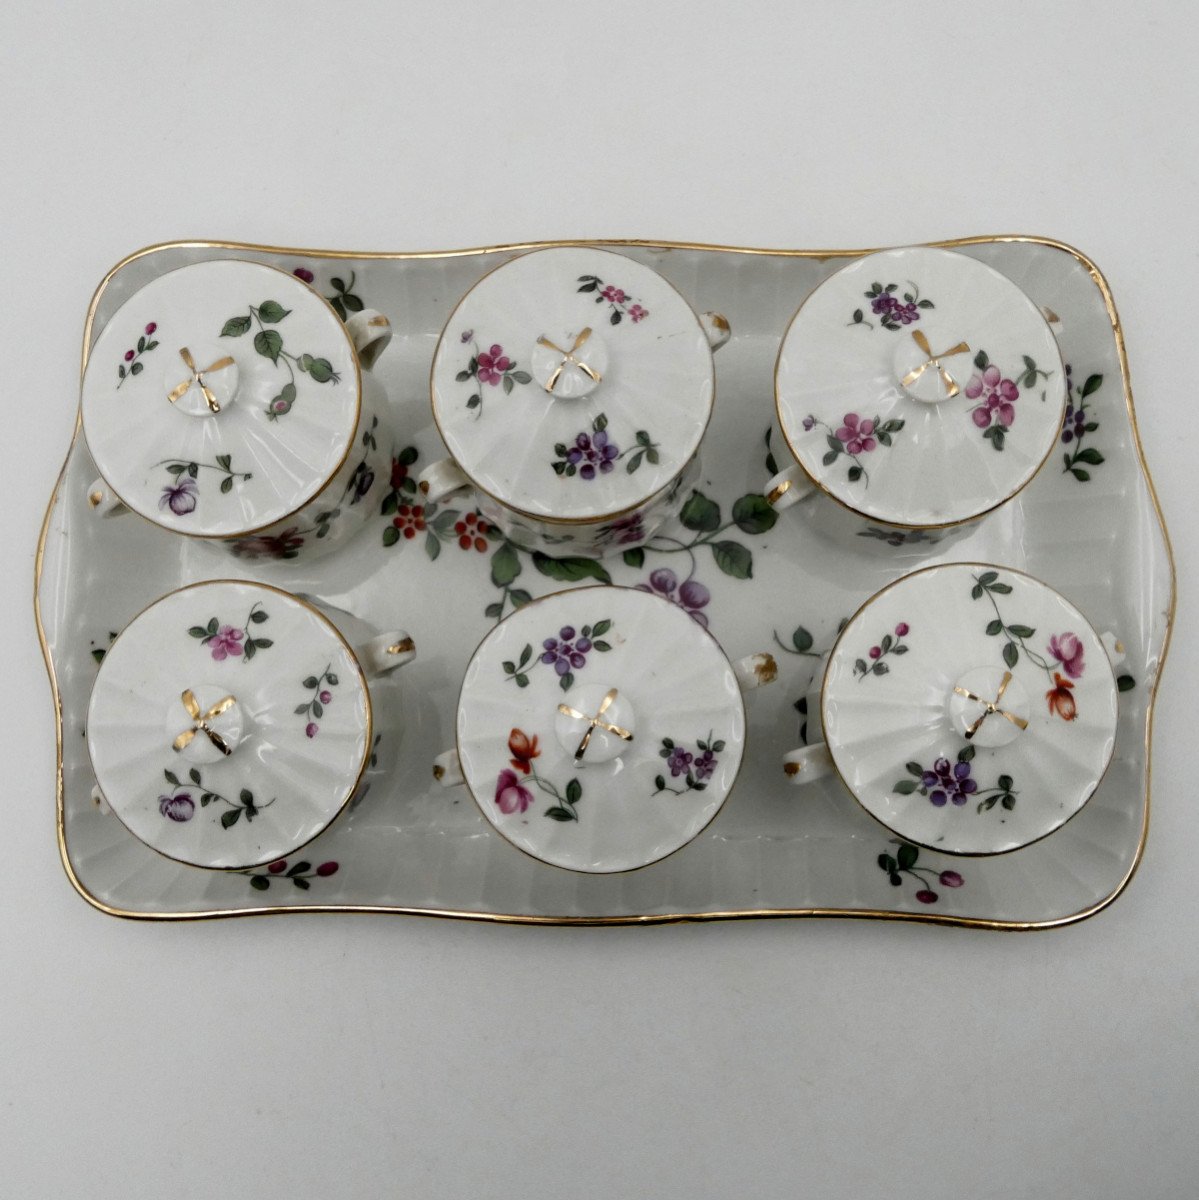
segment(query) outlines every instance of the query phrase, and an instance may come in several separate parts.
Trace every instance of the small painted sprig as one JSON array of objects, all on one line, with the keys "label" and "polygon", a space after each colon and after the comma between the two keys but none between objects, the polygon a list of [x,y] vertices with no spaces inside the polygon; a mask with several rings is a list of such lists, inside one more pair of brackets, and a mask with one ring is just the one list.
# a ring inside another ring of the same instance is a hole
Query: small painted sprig
[{"label": "small painted sprig", "polygon": [[571,778],[563,789],[538,774],[532,761],[541,755],[538,735],[530,735],[515,727],[510,733],[508,743],[510,766],[501,770],[498,776],[494,800],[497,806],[504,815],[523,814],[533,803],[533,793],[523,784],[527,781],[555,799],[556,803],[543,812],[545,817],[560,822],[579,821],[577,805],[582,798],[583,790],[579,778]]},{"label": "small painted sprig", "polygon": [[889,546],[897,548],[905,545],[924,544],[935,545],[942,540],[946,534],[918,529],[905,530],[880,528],[875,526],[869,526],[864,530],[858,531],[857,536],[886,542]]},{"label": "small painted sprig", "polygon": [[994,786],[980,789],[977,781],[973,778],[971,765],[975,756],[975,746],[967,745],[958,752],[956,762],[951,763],[945,756],[936,760],[930,769],[913,760],[904,765],[911,779],[901,779],[894,784],[892,791],[900,795],[920,794],[927,797],[935,807],[942,807],[949,803],[961,808],[969,800],[977,800],[976,812],[989,811],[999,802],[1004,810],[1013,810],[1019,793],[1014,789],[1013,777],[1002,773]]},{"label": "small painted sprig", "polygon": [[463,344],[470,343],[474,349],[466,368],[458,372],[455,377],[457,382],[467,382],[474,379],[479,386],[467,397],[467,409],[474,410],[476,418],[482,415],[483,386],[502,386],[505,395],[511,394],[516,384],[526,385],[532,381],[531,373],[519,368],[517,361],[505,354],[502,345],[495,343],[482,351],[474,338],[473,330],[469,330],[460,335],[460,340]]},{"label": "small painted sprig", "polygon": [[194,625],[188,629],[189,635],[199,640],[201,644],[210,648],[214,660],[223,662],[226,658],[241,656],[243,663],[251,660],[258,651],[273,647],[273,639],[251,636],[250,625],[261,625],[270,618],[261,603],[255,601],[241,629],[227,625],[222,625],[216,617],[211,617],[205,625]]},{"label": "small painted sprig", "polygon": [[192,479],[197,479],[200,470],[213,470],[223,474],[219,489],[221,493],[226,494],[232,491],[235,481],[245,482],[253,478],[252,472],[237,472],[231,468],[231,454],[216,455],[212,463],[175,458],[160,461],[156,466],[165,466],[168,474],[177,477],[186,475]]},{"label": "small painted sprig", "polygon": [[319,510],[313,518],[317,539],[326,537],[342,514],[344,507],[354,507],[366,497],[375,483],[375,473],[371,465],[371,455],[377,448],[376,430],[378,426],[378,417],[373,417],[370,426],[363,431],[361,439],[364,457],[355,464],[339,498],[332,508]]},{"label": "small painted sprig", "polygon": [[1012,591],[1011,586],[999,580],[998,572],[988,571],[974,577],[975,582],[971,592],[972,599],[978,600],[986,595],[996,615],[986,626],[987,636],[1003,636],[1005,640],[1001,657],[1008,668],[1015,668],[1022,650],[1038,667],[1051,672],[1051,665],[1043,656],[1028,647],[1026,640],[1035,636],[1036,629],[1022,624],[1005,624],[995,597],[999,595],[1009,595]]},{"label": "small painted sprig", "polygon": [[884,660],[889,655],[902,655],[907,653],[909,648],[902,640],[911,631],[907,622],[901,622],[894,628],[894,633],[885,635],[878,644],[871,646],[866,657],[855,660],[853,674],[860,681],[870,675],[883,675],[889,672],[889,666]]},{"label": "small painted sprig", "polygon": [[247,334],[256,322],[259,329],[253,340],[255,351],[278,367],[281,363],[288,371],[289,381],[268,403],[266,411],[271,421],[289,413],[296,399],[295,368],[307,374],[316,382],[337,384],[341,379],[328,359],[307,353],[295,355],[284,349],[282,334],[275,327],[291,313],[275,300],[265,300],[259,306],[250,305],[248,315],[244,314],[227,319],[221,331],[220,337],[239,337]]},{"label": "small painted sprig", "polygon": [[329,663],[319,675],[310,675],[302,681],[302,686],[313,694],[306,702],[298,705],[294,710],[294,714],[309,717],[305,727],[305,733],[308,738],[314,738],[319,731],[318,721],[323,717],[325,708],[334,700],[333,694],[329,689],[339,686],[339,677],[329,669],[333,664]]},{"label": "small painted sprig", "polygon": [[1063,473],[1068,473],[1081,483],[1091,480],[1091,473],[1085,468],[1101,465],[1105,460],[1101,452],[1092,446],[1083,446],[1084,439],[1099,428],[1099,423],[1094,416],[1087,399],[1101,388],[1103,380],[1103,374],[1090,374],[1080,388],[1076,397],[1071,377],[1071,367],[1066,365],[1067,401],[1060,440],[1063,444],[1071,447],[1063,456]]},{"label": "small painted sprig", "polygon": [[902,886],[904,874],[910,877],[921,887],[915,894],[915,899],[924,904],[935,904],[939,898],[938,893],[931,888],[934,881],[944,887],[956,889],[965,883],[961,873],[951,869],[938,872],[931,868],[915,866],[921,854],[919,848],[913,844],[896,839],[890,839],[898,848],[894,854],[883,852],[878,855],[877,862],[879,867],[888,877],[890,884],[894,887]]},{"label": "small painted sprig", "polygon": [[[220,818],[220,825],[226,829],[232,828],[244,816],[247,822],[251,822],[261,810],[275,803],[275,798],[265,803],[257,803],[251,791],[246,788],[240,789],[237,800],[233,800],[216,791],[203,787],[201,771],[193,767],[188,772],[190,784],[200,790],[200,807],[206,807],[210,804],[219,803],[227,805],[228,809]],[[195,806],[188,789],[189,785],[182,784],[177,775],[169,770],[164,770],[164,778],[173,786],[170,795],[158,797],[160,812],[169,819],[179,822],[191,820]]]},{"label": "small painted sprig", "polygon": [[[882,284],[876,280],[864,295],[870,302],[871,312],[879,318],[879,323],[884,329],[895,331],[920,319],[920,311],[935,308],[933,301],[921,299],[918,287],[908,280],[908,290],[902,293],[902,300],[894,294],[900,289],[897,283]],[[862,308],[858,308],[853,313],[849,325],[861,325],[872,329],[874,324],[865,318]]]},{"label": "small painted sprig", "polygon": [[593,480],[598,473],[607,474],[613,471],[617,462],[627,457],[626,470],[630,475],[639,468],[644,459],[655,465],[660,461],[659,444],[653,441],[646,429],[635,432],[635,446],[621,450],[610,438],[606,414],[600,413],[592,420],[590,432],[583,431],[570,443],[559,442],[554,445],[554,453],[559,457],[550,464],[557,475],[568,478],[576,476],[584,480]]},{"label": "small painted sprig", "polygon": [[300,861],[289,866],[286,858],[270,863],[264,871],[243,871],[237,873],[249,877],[251,887],[259,891],[268,891],[273,881],[280,882],[290,881],[297,889],[305,891],[311,887],[311,880],[315,878],[327,878],[337,873],[340,865],[335,861],[328,861],[321,863],[313,869],[312,864],[306,861]]},{"label": "small painted sprig", "polygon": [[682,787],[671,787],[662,773],[655,777],[655,791],[650,795],[656,795],[664,791],[681,796],[691,790],[700,791],[705,790],[718,764],[718,756],[725,748],[725,742],[714,738],[710,731],[707,739],[697,739],[695,752],[669,738],[662,738],[658,757],[664,758],[673,780],[682,777]]},{"label": "small painted sprig", "polygon": [[145,366],[140,360],[143,355],[155,349],[159,343],[152,336],[157,328],[156,322],[150,322],[145,326],[143,335],[139,337],[135,348],[127,350],[124,355],[124,360],[118,367],[118,390],[128,378],[140,374]]},{"label": "small painted sprig", "polygon": [[610,651],[612,647],[602,636],[611,630],[613,623],[610,619],[603,619],[592,625],[584,625],[577,632],[573,626],[563,626],[557,636],[544,639],[540,655],[534,659],[532,645],[527,643],[516,662],[504,661],[502,666],[506,679],[515,682],[520,689],[529,685],[528,673],[540,664],[553,667],[559,677],[559,685],[563,691],[568,691],[575,680],[574,671],[581,670],[586,664],[588,654],[593,651],[603,653]]},{"label": "small painted sprig", "polygon": [[604,283],[598,276],[585,275],[578,277],[579,286],[577,291],[581,293],[596,293],[595,300],[597,304],[607,303],[610,308],[609,322],[613,325],[619,325],[627,315],[635,325],[650,315],[648,311],[639,303],[634,301],[623,289]]},{"label": "small painted sprig", "polygon": [[716,564],[723,573],[733,578],[752,579],[753,556],[750,549],[738,542],[716,538],[734,525],[743,533],[750,535],[762,534],[772,529],[779,516],[762,494],[754,493],[745,494],[733,503],[730,521],[724,522],[720,505],[698,490],[694,489],[678,515],[681,524],[696,535],[689,541],[663,534],[655,534],[648,544],[625,552],[622,558],[626,565],[638,569],[644,564],[647,553],[687,553],[691,560],[691,575],[695,574],[697,548],[705,547],[711,550]]},{"label": "small painted sprig", "polygon": [[872,419],[863,419],[855,412],[845,414],[839,427],[835,430],[828,424],[812,415],[806,416],[801,425],[806,432],[818,427],[825,431],[827,448],[822,460],[823,465],[830,466],[843,454],[853,462],[846,474],[850,483],[863,480],[865,486],[869,486],[869,474],[860,457],[875,450],[879,445],[891,448],[894,436],[904,428],[904,419],[892,418],[882,421],[877,415]]}]

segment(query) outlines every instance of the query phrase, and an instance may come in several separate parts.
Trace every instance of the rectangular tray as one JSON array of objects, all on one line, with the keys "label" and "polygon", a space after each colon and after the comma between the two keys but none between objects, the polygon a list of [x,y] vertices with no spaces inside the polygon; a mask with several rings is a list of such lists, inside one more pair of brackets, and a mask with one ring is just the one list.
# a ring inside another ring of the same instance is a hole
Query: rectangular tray
[{"label": "rectangular tray", "polygon": [[[796,743],[804,718],[797,710],[821,651],[862,600],[915,564],[834,545],[811,529],[802,509],[785,513],[767,534],[747,535],[728,520],[732,502],[769,477],[767,435],[773,419],[773,364],[785,325],[809,290],[860,251],[775,251],[628,241],[536,243],[607,245],[653,267],[675,284],[699,311],[715,309],[730,318],[734,339],[717,357],[717,401],[697,487],[722,507],[722,541],[736,541],[751,554],[716,555],[711,536],[669,526],[638,564],[604,560],[613,583],[638,584],[659,568],[694,576],[710,589],[709,626],[732,657],[771,648],[780,662],[780,681],[748,698],[748,749],[739,782],[722,812],[697,840],[657,865],[619,876],[578,875],[530,860],[494,832],[464,789],[442,790],[430,777],[431,754],[452,743],[453,709],[468,655],[511,599],[490,578],[490,556],[431,535],[389,544],[391,480],[377,480],[368,498],[378,522],[346,549],[320,561],[244,564],[212,546],[172,536],[133,518],[96,523],[86,511],[85,489],[96,474],[78,427],[43,523],[36,560],[35,614],[55,700],[58,751],[57,828],[63,866],[80,895],[106,913],[149,920],[312,911],[388,912],[528,923],[615,924],[762,916],[855,916],[1014,929],[1062,925],[1097,913],[1120,894],[1139,864],[1148,828],[1153,701],[1171,629],[1175,595],[1172,551],[1140,447],[1120,326],[1108,286],[1092,262],[1063,244],[1031,237],[981,237],[945,243],[996,267],[1061,318],[1060,340],[1076,396],[1090,383],[1085,459],[1054,455],[1029,487],[977,529],[924,561],[987,560],[1029,571],[1076,601],[1098,628],[1115,630],[1127,647],[1115,758],[1099,790],[1077,817],[1042,842],[996,858],[957,859],[923,849],[896,888],[877,860],[897,850],[890,833],[865,813],[834,778],[799,793],[782,780],[779,755]],[[97,664],[112,635],[154,598],[187,582],[247,576],[322,597],[381,625],[401,623],[417,637],[420,658],[404,674],[405,727],[398,746],[379,746],[379,775],[366,798],[278,874],[205,872],[162,859],[93,805],[83,720]],[[315,287],[331,298],[349,293],[389,315],[397,335],[377,369],[395,404],[395,456],[410,460],[409,474],[441,453],[428,402],[429,366],[438,335],[454,304],[486,271],[532,245],[418,254],[352,254],[190,241],[149,248],[124,259],[100,284],[88,314],[83,349],[120,304],[154,277],[187,263],[231,255],[316,273]],[[523,551],[518,587],[538,596],[570,583],[542,574]],[[962,887],[938,890],[935,876],[951,866],[965,878]],[[938,899],[922,904],[915,894],[930,884]],[[314,866],[331,861],[338,870],[317,876]],[[394,501],[411,502],[406,483]]]}]

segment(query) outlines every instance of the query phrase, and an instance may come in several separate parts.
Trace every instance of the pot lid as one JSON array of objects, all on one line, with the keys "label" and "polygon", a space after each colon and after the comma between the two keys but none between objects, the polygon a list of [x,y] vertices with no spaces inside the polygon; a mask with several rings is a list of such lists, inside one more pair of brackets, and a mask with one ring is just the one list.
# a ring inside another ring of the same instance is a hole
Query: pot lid
[{"label": "pot lid", "polygon": [[185,266],[155,279],[126,301],[101,332],[89,355],[82,391],[82,417],[89,449],[101,475],[127,506],[165,528],[192,535],[229,537],[259,530],[296,512],[331,479],[349,452],[358,418],[361,380],[350,336],[327,302],[299,279],[271,267],[239,260],[221,260]]},{"label": "pot lid", "polygon": [[522,255],[487,274],[462,300],[444,329],[433,363],[431,386],[434,417],[452,456],[480,490],[526,515],[570,521],[613,516],[640,505],[672,481],[695,453],[710,418],[714,393],[713,353],[699,318],[675,288],[651,269],[617,253],[588,248],[554,248]]},{"label": "pot lid", "polygon": [[737,776],[743,750],[746,717],[733,668],[711,635],[678,606],[640,590],[607,586],[571,590],[531,602],[499,624],[481,643],[468,667],[459,700],[457,722],[458,751],[464,777],[485,817],[514,845],[541,860],[580,872],[615,872],[644,866],[668,855],[695,837],[717,814]]},{"label": "pot lid", "polygon": [[1081,612],[1051,588],[1011,568],[961,562],[927,568],[904,577],[870,599],[841,632],[826,669],[821,706],[825,738],[839,774],[866,810],[904,839],[949,853],[988,854],[1015,849],[1051,833],[1077,812],[1096,790],[1112,756],[1117,720],[1117,685],[1105,646]]},{"label": "pot lid", "polygon": [[935,248],[913,247],[874,253],[851,263],[815,289],[795,315],[781,346],[776,372],[776,400],[780,426],[795,457],[817,486],[845,505],[870,518],[908,526],[955,524],[981,515],[1021,490],[1051,452],[1061,427],[1066,393],[1064,370],[1055,336],[1035,304],[1007,277],[967,255]]},{"label": "pot lid", "polygon": [[333,624],[315,608],[286,592],[260,584],[220,580],[181,588],[144,610],[119,636],[104,656],[89,705],[86,737],[97,782],[110,807],[136,837],[166,856],[196,866],[231,869],[261,865],[288,855],[324,830],[351,796],[367,763],[372,725],[370,699],[358,661]]}]

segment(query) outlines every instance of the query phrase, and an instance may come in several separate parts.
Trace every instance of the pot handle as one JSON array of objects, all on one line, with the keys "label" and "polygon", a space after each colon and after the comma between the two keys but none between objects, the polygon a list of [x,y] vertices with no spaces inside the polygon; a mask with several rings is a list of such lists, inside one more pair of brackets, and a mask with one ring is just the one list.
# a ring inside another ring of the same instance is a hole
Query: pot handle
[{"label": "pot handle", "polygon": [[705,312],[700,318],[702,326],[707,337],[713,352],[717,351],[727,344],[731,337],[731,327],[729,321],[722,314],[714,312]]},{"label": "pot handle", "polygon": [[459,785],[464,782],[464,777],[459,756],[457,750],[449,750],[438,755],[434,760],[432,771],[435,780],[443,786],[448,787]]},{"label": "pot handle", "polygon": [[115,494],[102,478],[96,478],[88,488],[86,493],[88,505],[93,515],[101,517],[108,517],[128,514],[130,510]]},{"label": "pot handle", "polygon": [[418,475],[418,487],[430,504],[435,503],[454,492],[468,488],[471,482],[452,458],[444,458],[429,465]]},{"label": "pot handle", "polygon": [[831,753],[825,743],[816,743],[797,748],[783,755],[783,771],[789,783],[797,785],[805,785],[831,774],[834,768]]},{"label": "pot handle", "polygon": [[355,655],[361,664],[366,675],[372,678],[386,674],[413,661],[416,657],[416,648],[414,640],[404,630],[395,630],[380,635],[354,650]]},{"label": "pot handle", "polygon": [[762,652],[744,657],[733,663],[734,674],[743,693],[775,681],[778,673],[777,663],[771,654]]},{"label": "pot handle", "polygon": [[1124,644],[1112,632],[1108,631],[1100,635],[1100,640],[1104,647],[1113,668],[1120,666],[1125,661],[1126,653]]},{"label": "pot handle", "polygon": [[390,322],[386,316],[373,309],[364,309],[349,317],[345,323],[358,355],[362,369],[370,370],[391,341],[393,331]]},{"label": "pot handle", "polygon": [[816,487],[797,465],[792,465],[771,478],[767,483],[763,493],[767,501],[777,511],[782,511],[811,496],[817,491]]}]

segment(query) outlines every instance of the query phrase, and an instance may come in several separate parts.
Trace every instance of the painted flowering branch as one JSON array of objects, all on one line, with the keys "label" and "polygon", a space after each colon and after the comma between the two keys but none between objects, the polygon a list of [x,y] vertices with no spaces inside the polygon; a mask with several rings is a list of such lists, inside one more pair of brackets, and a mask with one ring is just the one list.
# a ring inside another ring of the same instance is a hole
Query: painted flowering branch
[{"label": "painted flowering branch", "polygon": [[1081,483],[1091,480],[1091,473],[1085,468],[1101,465],[1105,460],[1100,451],[1092,446],[1084,446],[1083,442],[1087,435],[1098,430],[1099,422],[1095,419],[1087,399],[1102,387],[1103,374],[1090,374],[1075,395],[1071,368],[1068,364],[1065,369],[1067,385],[1067,402],[1060,439],[1061,443],[1072,448],[1063,454],[1063,473],[1068,473]]},{"label": "painted flowering branch", "polygon": [[283,321],[291,313],[275,300],[265,300],[258,306],[250,305],[248,315],[238,315],[226,321],[221,331],[220,337],[239,337],[245,335],[256,323],[259,331],[253,338],[254,350],[277,366],[281,363],[288,371],[289,381],[274,398],[269,401],[266,410],[269,418],[274,421],[290,411],[296,399],[295,369],[308,374],[315,382],[336,384],[341,380],[328,359],[304,353],[297,356],[285,350],[281,333],[275,328],[267,328]]},{"label": "painted flowering branch", "polygon": [[556,637],[545,638],[540,656],[534,658],[532,644],[526,644],[517,662],[505,661],[502,666],[507,680],[514,681],[520,689],[529,686],[528,672],[540,664],[553,667],[559,678],[559,685],[563,691],[568,691],[574,682],[574,671],[580,670],[587,664],[587,656],[591,651],[606,652],[611,650],[611,645],[602,638],[612,627],[613,621],[604,618],[593,625],[584,625],[577,633],[573,626],[563,626]]},{"label": "painted flowering branch", "polygon": [[576,290],[581,293],[596,293],[595,300],[597,304],[608,303],[610,310],[609,320],[611,325],[619,325],[627,315],[635,325],[650,315],[649,311],[635,301],[622,289],[610,284],[606,284],[598,277],[591,274],[578,277],[579,286]]},{"label": "painted flowering branch", "polygon": [[927,797],[935,807],[944,807],[948,802],[960,808],[972,799],[978,801],[976,812],[990,811],[998,802],[1007,811],[1014,809],[1019,792],[1015,791],[1013,777],[1002,773],[994,786],[980,789],[978,781],[973,778],[971,764],[975,756],[975,746],[967,745],[959,751],[955,763],[944,757],[936,759],[931,768],[925,768],[915,761],[908,762],[904,767],[912,778],[898,780],[891,791],[900,795],[918,794]]},{"label": "painted flowering branch", "polygon": [[189,635],[199,640],[202,645],[210,647],[214,661],[223,661],[230,657],[241,657],[243,663],[250,661],[259,650],[264,650],[273,646],[273,639],[252,636],[250,626],[264,624],[270,618],[260,602],[254,602],[242,627],[238,629],[229,625],[221,625],[216,617],[212,617],[205,625],[196,625],[189,628]]},{"label": "painted flowering branch", "polygon": [[656,795],[664,791],[677,795],[682,795],[691,790],[700,791],[705,790],[719,763],[717,756],[725,749],[725,741],[714,739],[711,731],[707,739],[697,739],[695,752],[669,738],[662,738],[659,756],[665,760],[673,780],[682,777],[682,787],[670,787],[664,774],[655,776],[655,791],[650,795]]},{"label": "painted flowering branch", "polygon": [[221,826],[226,829],[233,827],[244,815],[247,822],[252,821],[261,810],[274,804],[275,798],[265,803],[257,803],[250,789],[242,788],[236,801],[213,790],[204,788],[200,771],[193,767],[188,772],[190,784],[183,784],[175,773],[164,769],[164,777],[172,787],[170,792],[159,796],[159,808],[161,815],[180,824],[191,820],[195,811],[195,803],[191,794],[191,786],[200,790],[200,806],[205,807],[213,803],[221,803],[229,806],[229,810],[223,813],[220,820]]},{"label": "painted flowering branch", "polygon": [[604,413],[599,413],[592,421],[590,432],[580,432],[572,443],[555,443],[554,452],[558,457],[549,464],[560,477],[578,477],[584,480],[593,480],[597,473],[607,474],[613,471],[617,462],[630,455],[626,464],[627,474],[635,473],[645,458],[653,465],[660,461],[659,444],[653,441],[646,430],[638,430],[635,434],[635,447],[628,447],[622,450],[612,441],[607,431],[608,419]]},{"label": "painted flowering branch", "polygon": [[582,787],[578,778],[572,778],[562,791],[551,781],[540,776],[533,765],[533,760],[540,756],[537,735],[529,735],[514,727],[509,736],[510,767],[502,769],[497,779],[495,802],[504,815],[523,814],[533,802],[533,793],[522,783],[522,777],[558,802],[546,810],[543,816],[560,822],[579,821],[576,805],[582,798]]},{"label": "painted flowering branch", "polygon": [[129,377],[140,374],[145,366],[140,360],[143,355],[152,351],[159,345],[158,341],[151,338],[157,328],[156,322],[150,322],[145,326],[143,335],[139,336],[136,347],[126,351],[123,357],[124,361],[118,365],[118,390]]},{"label": "painted flowering branch", "polygon": [[695,549],[706,547],[711,550],[715,563],[725,574],[738,579],[752,579],[752,552],[739,542],[714,539],[735,525],[743,533],[754,535],[766,532],[776,523],[777,513],[760,493],[751,493],[741,497],[733,504],[731,519],[723,523],[720,504],[694,489],[679,514],[682,525],[697,535],[688,541],[662,534],[655,534],[646,547],[626,551],[623,557],[626,564],[637,568],[644,564],[646,551],[657,553],[688,553],[692,566],[691,575],[695,575],[696,561]]},{"label": "painted flowering branch", "polygon": [[879,446],[890,447],[894,436],[904,428],[904,419],[893,418],[883,421],[876,415],[873,419],[864,419],[854,412],[844,414],[841,425],[835,430],[825,422],[812,415],[805,417],[801,425],[806,432],[818,427],[825,430],[827,449],[821,461],[826,466],[832,465],[842,454],[853,461],[846,474],[849,482],[864,481],[864,486],[869,486],[869,475],[860,456],[872,452]]},{"label": "painted flowering branch", "polygon": [[485,350],[481,350],[474,338],[473,329],[461,333],[460,340],[462,344],[470,343],[473,347],[473,352],[466,368],[458,372],[455,377],[457,382],[476,380],[479,385],[467,399],[467,408],[475,411],[476,420],[482,413],[482,405],[485,385],[502,387],[505,394],[511,394],[516,384],[527,385],[532,379],[530,373],[518,367],[518,362],[505,354],[500,343],[492,344]]},{"label": "painted flowering branch", "polygon": [[923,904],[935,904],[939,898],[938,893],[931,888],[934,881],[945,887],[957,889],[965,884],[962,875],[955,870],[945,870],[938,873],[934,868],[916,867],[920,854],[919,847],[898,839],[891,839],[891,843],[899,847],[894,854],[884,852],[879,854],[877,860],[878,866],[888,877],[890,884],[894,887],[902,886],[904,874],[913,879],[920,886],[914,897]]},{"label": "painted flowering branch", "polygon": [[304,861],[297,862],[289,867],[286,858],[270,863],[264,872],[242,871],[237,873],[249,877],[251,886],[258,891],[268,891],[272,882],[290,881],[297,889],[305,891],[311,887],[310,881],[315,878],[327,878],[337,873],[340,865],[335,861],[327,861],[319,864],[314,870],[311,863]]},{"label": "painted flowering branch", "polygon": [[319,675],[311,675],[302,680],[302,686],[312,693],[311,697],[294,709],[294,714],[310,718],[306,724],[305,733],[308,738],[314,738],[319,731],[318,721],[323,717],[325,708],[333,702],[333,694],[329,689],[339,686],[339,677],[330,670],[332,664],[330,662]]},{"label": "painted flowering branch", "polygon": [[867,657],[856,659],[852,672],[859,682],[871,675],[882,675],[889,672],[889,665],[883,660],[889,655],[902,655],[907,653],[909,648],[902,640],[911,630],[907,622],[901,622],[895,626],[893,634],[884,635],[880,642],[869,649]]},{"label": "painted flowering branch", "polygon": [[[896,294],[900,286],[895,283],[884,284],[875,281],[864,295],[870,302],[871,312],[879,318],[879,323],[884,329],[896,331],[920,319],[920,311],[935,308],[932,301],[920,298],[919,288],[912,282],[908,281],[908,291],[902,292],[902,301]],[[874,324],[865,318],[862,308],[858,308],[853,313],[849,326],[861,325],[872,329]]]}]

